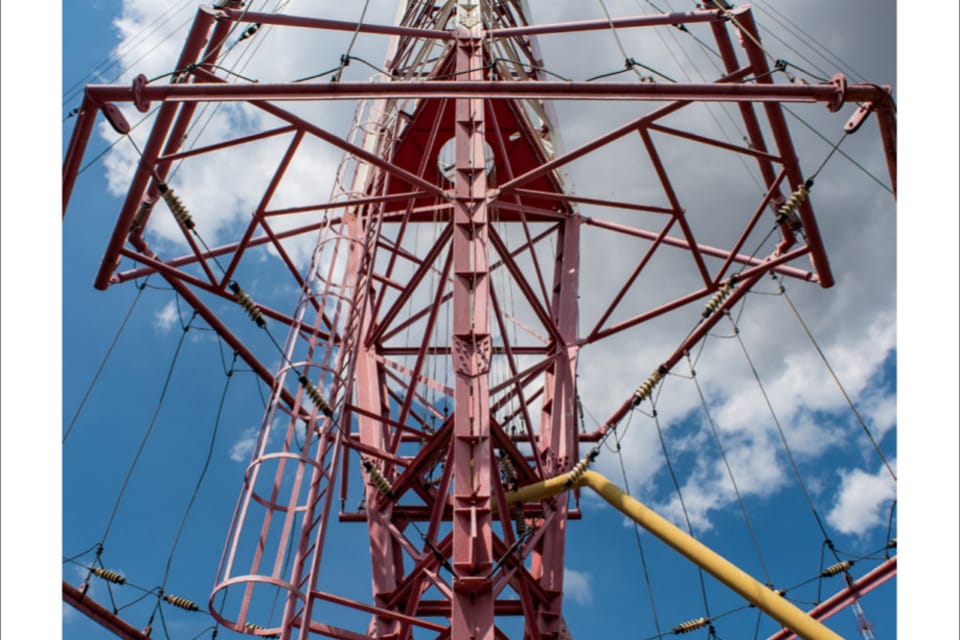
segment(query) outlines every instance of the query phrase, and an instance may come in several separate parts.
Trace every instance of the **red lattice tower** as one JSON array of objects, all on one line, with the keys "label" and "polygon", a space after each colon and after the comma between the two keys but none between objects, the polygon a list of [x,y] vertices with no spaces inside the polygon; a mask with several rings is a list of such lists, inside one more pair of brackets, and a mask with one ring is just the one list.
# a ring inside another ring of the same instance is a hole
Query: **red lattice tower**
[{"label": "red lattice tower", "polygon": [[[88,87],[64,166],[65,206],[98,110],[121,132],[130,129],[114,103],[160,107],[95,282],[99,289],[154,273],[163,277],[273,389],[230,530],[210,606],[217,619],[234,630],[281,637],[408,638],[425,634],[456,639],[506,637],[498,623],[520,615],[526,638],[568,637],[561,610],[566,522],[580,515],[576,505],[560,497],[516,508],[507,504],[509,491],[571,470],[584,453],[580,445],[598,442],[645,394],[642,387],[591,434],[578,430],[576,366],[578,351],[672,311],[709,304],[698,327],[656,367],[646,386],[654,385],[759,279],[770,273],[832,285],[832,277],[780,103],[818,101],[837,111],[846,101],[863,104],[849,128],[875,109],[886,143],[894,139],[887,90],[873,85],[847,85],[842,76],[820,85],[774,84],[749,8],[531,26],[522,1],[448,2],[407,2],[399,27],[246,12],[236,2],[199,10],[171,82]],[[724,76],[704,84],[547,80],[535,38],[545,34],[696,24],[709,24],[725,67]],[[383,79],[372,82],[328,81],[249,84],[215,72],[228,33],[256,25],[381,34],[392,38]],[[290,140],[258,205],[235,239],[209,249],[167,182],[173,163],[198,161],[215,152],[243,153],[244,145],[272,137]],[[652,137],[654,132],[738,154],[758,167],[764,186],[751,211],[717,212],[743,229],[727,247],[703,244]],[[666,204],[576,196],[566,191],[561,172],[567,165],[628,136],[639,136]],[[594,326],[579,327],[580,238],[583,228],[644,241],[629,277],[607,302]],[[558,149],[552,100],[656,100],[656,107],[569,152]],[[304,140],[322,141],[345,152],[332,197],[276,208],[271,201]],[[373,598],[344,594],[324,568],[326,534],[336,520],[367,525]],[[202,103],[243,102],[281,122],[276,128],[189,150],[180,146]],[[300,296],[290,310],[262,306],[234,282],[264,246],[276,252]],[[669,116],[701,101],[735,102],[749,141],[736,145],[663,124]],[[651,258],[666,250],[688,256],[697,284],[650,306],[628,294]],[[287,101],[318,101],[359,99],[357,126],[345,139],[286,106]],[[158,256],[143,235],[166,199],[191,249],[180,257]],[[248,320],[223,301],[239,302],[260,326],[287,331],[281,366],[273,372],[243,337]],[[743,249],[762,219],[779,224],[779,242],[773,254],[753,258]],[[283,243],[304,234],[319,235],[310,268],[302,274]],[[580,215],[584,206],[643,214],[647,227]],[[352,628],[336,610],[361,612],[370,624]],[[363,509],[345,509],[362,479]],[[283,614],[268,623],[264,613],[276,597]],[[323,212],[322,221],[298,222],[303,212]],[[140,263],[136,269],[118,271],[121,257]],[[812,272],[791,264],[808,255]]]}]

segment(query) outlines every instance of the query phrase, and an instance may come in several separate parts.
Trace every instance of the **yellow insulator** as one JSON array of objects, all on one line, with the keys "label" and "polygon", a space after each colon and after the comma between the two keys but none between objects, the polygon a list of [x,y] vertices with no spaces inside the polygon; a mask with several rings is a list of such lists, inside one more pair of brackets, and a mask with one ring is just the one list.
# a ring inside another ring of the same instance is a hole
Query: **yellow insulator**
[{"label": "yellow insulator", "polygon": [[307,396],[312,400],[314,404],[322,414],[328,417],[332,417],[333,411],[329,405],[320,394],[319,392],[306,376],[300,375],[298,380]]},{"label": "yellow insulator", "polygon": [[674,627],[672,631],[676,634],[683,634],[704,627],[710,623],[709,618],[700,618],[692,620],[680,624]]},{"label": "yellow insulator", "polygon": [[261,328],[265,326],[265,321],[259,308],[240,286],[235,282],[231,282],[229,285],[234,294],[235,299],[247,313],[254,322]]},{"label": "yellow insulator", "polygon": [[106,569],[94,567],[92,571],[93,574],[109,582],[120,584],[124,584],[126,581],[124,576],[117,572]]},{"label": "yellow insulator", "polygon": [[735,283],[735,279],[733,278],[724,283],[705,306],[705,308],[702,314],[702,318],[707,318],[716,311],[727,298],[733,290]]},{"label": "yellow insulator", "polygon": [[897,538],[893,538],[886,544],[887,548],[896,548],[897,546]]},{"label": "yellow insulator", "polygon": [[[261,625],[249,622],[244,623],[244,629],[249,632],[263,631],[266,628]],[[279,637],[279,634],[273,634],[267,635],[261,637],[274,638]]]},{"label": "yellow insulator", "polygon": [[137,233],[142,231],[147,217],[153,207],[153,203],[145,201],[142,201],[137,210],[132,221],[129,232],[132,233]]},{"label": "yellow insulator", "polygon": [[198,611],[199,607],[194,602],[183,597],[170,594],[164,594],[163,599],[172,605],[185,610],[192,611]]},{"label": "yellow insulator", "polygon": [[569,473],[568,477],[564,484],[566,488],[573,486],[576,482],[580,480],[589,468],[590,464],[599,456],[599,449],[594,446],[586,456],[576,463]]},{"label": "yellow insulator", "polygon": [[796,230],[800,227],[800,221],[796,214],[796,210],[800,204],[806,200],[809,190],[805,184],[798,187],[791,195],[785,203],[779,208],[778,223],[782,223],[789,220],[792,228]]},{"label": "yellow insulator", "polygon": [[183,203],[170,187],[162,183],[158,185],[158,190],[170,209],[176,219],[188,229],[193,229],[195,225],[189,212]]},{"label": "yellow insulator", "polygon": [[823,570],[820,575],[823,577],[830,577],[841,573],[849,569],[854,563],[848,559],[843,561],[839,562],[832,565]]},{"label": "yellow insulator", "polygon": [[393,488],[389,481],[385,478],[381,472],[372,462],[365,458],[361,458],[362,465],[369,475],[372,483],[385,495],[392,500],[394,497]]},{"label": "yellow insulator", "polygon": [[645,399],[649,397],[652,391],[662,378],[663,374],[662,369],[658,369],[651,374],[637,389],[634,394],[633,406],[636,406]]}]

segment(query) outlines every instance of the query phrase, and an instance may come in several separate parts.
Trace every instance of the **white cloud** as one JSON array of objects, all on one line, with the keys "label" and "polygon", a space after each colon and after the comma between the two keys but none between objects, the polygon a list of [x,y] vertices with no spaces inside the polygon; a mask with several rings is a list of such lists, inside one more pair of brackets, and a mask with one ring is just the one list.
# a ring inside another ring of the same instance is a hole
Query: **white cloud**
[{"label": "white cloud", "polygon": [[229,458],[234,461],[239,463],[243,463],[248,461],[258,439],[259,428],[255,426],[245,429],[231,447],[229,453]]},{"label": "white cloud", "polygon": [[592,575],[588,572],[583,572],[572,569],[568,567],[564,567],[564,594],[580,605],[589,605],[592,601],[592,591],[591,587]]},{"label": "white cloud", "polygon": [[[863,535],[873,528],[887,523],[887,509],[891,500],[896,497],[896,486],[886,467],[882,465],[873,475],[861,469],[840,470],[841,482],[833,507],[826,517],[830,525],[845,534]],[[892,460],[891,464],[896,470],[896,460]]]},{"label": "white cloud", "polygon": [[871,393],[864,397],[860,403],[859,410],[875,440],[879,443],[897,424],[897,400],[895,394]]},{"label": "white cloud", "polygon": [[[896,427],[895,397],[870,387],[895,344],[892,250],[895,226],[890,199],[857,186],[859,177],[839,156],[822,172],[812,196],[838,282],[829,292],[810,284],[788,283],[789,291],[878,440]],[[795,456],[810,463],[846,441],[862,442],[862,430],[850,420],[822,420],[848,410],[845,401],[782,298],[749,297],[739,327]],[[782,488],[790,476],[778,433],[736,340],[710,338],[696,368],[740,491],[746,496],[772,496]],[[226,238],[247,221],[289,138],[277,137],[240,150],[183,165],[173,184],[190,209],[209,244]],[[602,422],[671,351],[698,317],[701,306],[693,305],[601,343],[585,347],[580,364],[580,390],[585,406]],[[683,458],[689,471],[680,478],[686,507],[697,531],[710,529],[710,514],[735,502],[731,483],[704,421],[694,436],[676,437],[678,425],[690,417],[702,423],[702,409],[693,384],[671,376],[663,383],[657,405],[672,457]],[[663,145],[664,156],[701,242],[729,230],[726,221],[739,205],[736,183],[747,177],[689,155]],[[581,292],[582,328],[588,328],[636,262],[628,262],[639,243],[584,230]],[[635,413],[622,447],[631,488],[676,522],[683,522],[678,500],[666,474],[656,430],[649,419]],[[649,184],[655,181],[635,140],[624,143],[569,167],[573,179],[589,196],[615,189],[620,199],[656,197]],[[841,472],[841,484],[829,519],[840,532],[859,533],[883,520],[883,502],[894,494],[884,475],[852,469]],[[338,47],[308,42],[309,30],[274,30],[257,60],[245,73],[261,80],[285,80],[315,67]],[[340,152],[322,144],[304,144],[276,196],[276,203],[293,206],[326,198]],[[596,56],[571,56],[560,39],[543,38],[545,66],[578,78],[623,65],[608,33],[592,34]],[[636,105],[559,104],[566,139],[576,145],[626,119]],[[652,262],[622,305],[617,320],[650,302],[650,296],[677,295],[686,283],[672,259]],[[276,125],[260,111],[223,107],[202,133],[192,133],[188,144],[205,144]],[[104,159],[111,193],[124,194],[137,160],[133,146],[124,142]],[[164,250],[184,250],[182,233],[161,203],[148,226],[149,240]],[[124,35],[138,33],[164,10],[156,2],[126,0],[123,18],[116,24]],[[548,2],[534,11],[538,21],[599,17],[597,6]],[[637,31],[622,31],[629,54],[676,76],[663,47],[646,51]],[[173,37],[176,47],[159,48],[134,68],[151,76],[171,70],[181,39]],[[822,145],[791,120],[801,159],[807,169],[824,156]],[[590,574],[565,569],[566,592],[578,604],[590,603]],[[228,453],[232,461],[247,462],[257,439],[258,428],[245,429]],[[351,119],[326,104],[312,112],[342,135]],[[349,3],[323,4],[329,18],[356,19],[357,8]],[[286,244],[299,265],[309,258],[314,237]],[[176,320],[172,301],[154,317],[154,326],[167,332]],[[604,453],[597,466],[612,479],[621,478],[616,456]],[[635,13],[637,3],[609,2],[614,15]],[[853,155],[876,171],[877,149]],[[132,132],[142,149],[150,122]],[[871,136],[871,132],[849,137],[845,150]],[[122,56],[125,67],[140,56],[136,47]],[[100,134],[112,141],[115,134],[104,124]],[[391,22],[390,16],[370,16],[367,21]],[[277,255],[274,251],[251,254],[251,259]],[[277,230],[295,221],[274,219]],[[731,333],[724,321],[714,333]],[[294,44],[279,55],[279,44]],[[586,215],[606,216],[583,207]],[[688,179],[694,191],[681,189]],[[617,117],[594,117],[592,111]],[[687,373],[683,361],[675,371]],[[294,14],[314,9],[303,5]],[[346,70],[357,75],[359,64]]]},{"label": "white cloud", "polygon": [[175,301],[172,300],[155,314],[153,320],[153,324],[154,328],[163,333],[167,333],[179,320],[178,310]]}]

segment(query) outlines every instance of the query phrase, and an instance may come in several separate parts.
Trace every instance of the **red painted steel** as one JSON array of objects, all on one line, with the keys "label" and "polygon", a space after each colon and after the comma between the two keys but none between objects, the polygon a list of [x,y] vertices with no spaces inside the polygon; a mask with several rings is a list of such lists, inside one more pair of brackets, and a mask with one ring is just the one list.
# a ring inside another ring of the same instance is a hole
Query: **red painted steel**
[{"label": "red painted steel", "polygon": [[62,597],[63,601],[124,640],[150,640],[149,633],[136,628],[104,607],[75,587],[63,580],[62,587]]},{"label": "red painted steel", "polygon": [[[812,609],[807,613],[812,617],[818,620],[825,620],[882,584],[895,576],[897,572],[897,558],[895,555],[865,575]],[[768,640],[792,640],[798,636],[788,630],[783,629],[768,638]]]},{"label": "red painted steel", "polygon": [[[553,24],[531,25],[519,2],[407,3],[398,27],[246,12],[231,7],[199,11],[181,55],[175,82],[88,87],[63,169],[64,211],[100,104],[119,103],[160,106],[95,281],[100,289],[158,272],[270,386],[272,393],[229,530],[210,607],[218,621],[235,631],[256,623],[285,640],[295,636],[411,638],[415,627],[453,638],[502,638],[507,618],[520,617],[524,638],[566,638],[562,607],[566,522],[581,515],[561,498],[509,512],[504,492],[570,470],[582,454],[579,444],[598,440],[634,407],[630,398],[595,433],[579,433],[576,370],[579,350],[666,314],[697,308],[738,275],[730,293],[658,367],[667,372],[763,277],[772,273],[829,286],[832,280],[809,201],[798,210],[806,238],[775,218],[777,209],[804,180],[782,113],[783,102],[864,102],[875,106],[893,172],[895,131],[887,89],[873,85],[774,84],[760,46],[744,37],[740,57],[729,34],[735,29],[756,33],[748,8]],[[540,58],[536,35],[698,23],[713,32],[725,69],[715,83],[557,82],[527,64]],[[390,36],[385,82],[240,83],[214,73],[219,50],[238,22]],[[239,153],[257,140],[286,143],[249,218],[210,249],[203,240],[206,229],[181,227],[186,253],[165,257],[149,245],[163,181],[177,182],[171,167],[201,162],[214,153]],[[659,146],[666,137],[755,161],[764,184],[755,202],[730,217],[730,244],[704,242],[697,213],[688,211]],[[628,140],[649,160],[658,198],[647,201],[566,194],[562,170]],[[286,331],[280,367],[272,374],[263,363],[278,356],[252,348],[243,310],[223,308],[234,296],[230,285],[258,269],[256,250],[275,253],[284,283],[299,293],[290,310],[254,303],[271,331]],[[611,293],[580,334],[581,234],[590,231],[639,243]],[[622,100],[663,102],[569,151],[558,148],[552,100]],[[367,530],[372,594],[368,602],[340,593],[323,566],[328,531],[336,521]],[[327,144],[345,153],[330,198],[312,194],[307,202],[275,202],[306,142]],[[238,102],[269,116],[271,126],[187,150],[182,143],[203,102]],[[666,118],[702,100],[736,103],[749,142],[739,146],[669,124]],[[636,296],[636,284],[653,260],[669,250],[688,259],[694,284],[659,301]],[[357,125],[346,138],[282,101],[357,100]],[[771,255],[748,256],[743,251],[765,220],[780,235]],[[302,272],[284,242],[305,236],[317,239],[309,266]],[[331,606],[362,613],[370,623],[352,628],[322,618]],[[279,619],[263,619],[266,601],[283,603]],[[800,257],[813,260],[810,271],[795,266]],[[130,231],[137,211],[147,211],[138,228]],[[134,260],[136,266],[118,271],[120,258]]]},{"label": "red painted steel", "polygon": [[[215,82],[168,85],[149,85],[142,90],[143,98],[153,102],[294,101],[333,99],[390,98],[432,98],[457,97],[513,99],[547,98],[561,100],[637,100],[660,101],[675,100],[776,103],[786,102],[809,103],[831,103],[840,99],[846,102],[869,102],[882,100],[889,94],[885,88],[874,85],[848,85],[843,92],[833,84],[763,85],[720,83],[635,83],[600,81],[540,81],[533,83],[527,81],[505,80],[494,82],[483,80],[411,80],[402,82],[356,82],[283,84],[261,83],[240,85]],[[122,85],[102,85],[87,88],[89,95],[98,102],[133,102],[134,88]]]}]

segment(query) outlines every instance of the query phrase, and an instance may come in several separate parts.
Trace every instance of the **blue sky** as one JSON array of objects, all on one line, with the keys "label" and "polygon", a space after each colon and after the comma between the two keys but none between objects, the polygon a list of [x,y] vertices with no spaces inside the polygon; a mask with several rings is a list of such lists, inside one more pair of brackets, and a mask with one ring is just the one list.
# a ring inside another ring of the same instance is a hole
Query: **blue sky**
[{"label": "blue sky", "polygon": [[[43,553],[92,561],[92,555],[82,553],[101,538],[128,466],[155,411],[163,382],[189,313],[184,304],[178,309],[170,291],[149,287],[142,293],[129,323],[63,448],[60,486],[53,486],[50,502],[62,501],[62,511],[48,509],[43,522],[62,523],[62,540]],[[160,584],[176,529],[206,459],[225,377],[222,352],[215,335],[200,323],[187,332],[166,397],[144,453],[119,506],[102,558],[108,567],[121,571],[133,585],[150,589]],[[62,231],[62,267],[46,276],[62,287],[62,416],[65,430],[137,290],[129,284],[98,293],[90,286],[120,201],[107,193],[103,164],[95,164],[80,177]],[[651,636],[653,628],[633,531],[622,518],[588,497],[583,497],[584,520],[569,527],[566,617],[575,637]],[[259,385],[249,372],[233,374],[206,477],[172,562],[166,590],[205,604],[243,472],[243,443],[258,426],[262,410]],[[761,534],[764,559],[779,586],[789,586],[815,575],[820,556],[820,537],[799,488],[780,472],[771,491],[754,490],[746,499],[753,524]],[[864,449],[848,412],[829,402],[826,407],[797,407],[797,424],[828,425],[831,429],[811,436],[833,438],[828,449],[813,445],[799,465],[815,482],[815,501],[832,529],[844,529],[842,517],[828,518],[845,484],[880,471],[877,458]],[[108,55],[117,42],[112,22],[122,8],[117,1],[63,7],[63,91]],[[663,629],[703,614],[697,574],[645,533],[641,538],[654,588],[657,613]],[[700,414],[679,401],[676,414],[660,416],[668,424],[667,439],[680,480],[708,487],[710,459],[697,454],[706,448]],[[758,562],[735,504],[703,497],[699,530],[703,539],[758,575]],[[861,375],[858,401],[889,396],[914,382],[904,376],[904,366],[924,351],[902,330],[910,307],[900,306],[897,368],[892,352],[883,352],[850,375]],[[644,446],[656,431],[651,419],[637,414],[630,425],[635,463],[631,477],[649,502],[669,509],[673,488],[656,450]],[[11,272],[7,214],[4,218],[4,403],[4,522],[10,523],[9,433],[19,421],[8,413],[11,339],[8,292]],[[889,583],[863,601],[879,637],[894,636],[894,586]],[[164,607],[164,619],[171,638],[209,637],[210,617]],[[886,534],[885,525],[832,537],[841,550],[859,555],[879,548]],[[334,532],[326,548],[339,550],[329,569],[341,574],[337,561],[354,555],[365,563],[366,551],[355,531]],[[748,611],[729,615],[716,623],[719,638],[752,637],[756,615]],[[101,638],[108,634],[75,612],[64,610],[64,637]],[[851,329],[884,344],[889,335],[871,325],[869,316],[844,316]],[[720,586],[707,582],[708,600],[712,614],[739,606]],[[123,609],[123,616],[139,627],[147,622],[156,600],[151,597]],[[720,416],[737,408],[733,394],[720,386],[713,398]],[[845,637],[856,637],[852,612],[844,611],[830,624]],[[894,429],[881,442],[885,453],[903,466],[903,433],[897,452]],[[364,572],[344,565],[342,573],[358,574],[345,588],[363,595],[367,584]],[[914,503],[902,497],[899,511],[927,521],[919,512],[927,503],[922,494]],[[113,591],[119,607],[144,594],[128,584]],[[910,406],[911,424],[943,424],[955,441],[956,420],[914,418]],[[956,463],[950,457],[939,463],[952,492],[956,490]],[[84,570],[72,562],[63,565],[62,578],[76,584]],[[44,367],[25,378],[37,381],[49,378],[49,361],[61,359],[56,349]],[[598,417],[609,413],[600,393],[588,406]],[[704,357],[727,358],[717,340],[709,343]],[[617,481],[616,458],[606,457],[600,468]],[[95,134],[86,157],[90,159],[107,143]],[[92,595],[103,603],[110,600],[103,583],[96,583]],[[43,440],[48,450],[58,450],[60,433]],[[69,102],[52,114],[63,119],[75,104]],[[10,550],[4,528],[4,583]],[[901,243],[913,240],[913,228],[900,232]],[[912,265],[901,260],[900,283]],[[914,294],[901,286],[901,305]],[[4,176],[12,155],[5,143]],[[66,120],[61,131],[66,141],[72,121]],[[54,185],[59,158],[48,172]],[[922,360],[918,371],[930,371],[932,363]],[[956,384],[942,392],[955,400]],[[9,116],[4,114],[4,134],[11,130]],[[53,413],[48,391],[42,405]],[[631,380],[642,372],[626,367]],[[771,373],[768,381],[788,384]],[[55,196],[46,210],[58,210]],[[943,333],[956,338],[948,323]],[[55,223],[49,237],[60,237]],[[827,583],[824,596],[837,588]]]}]

